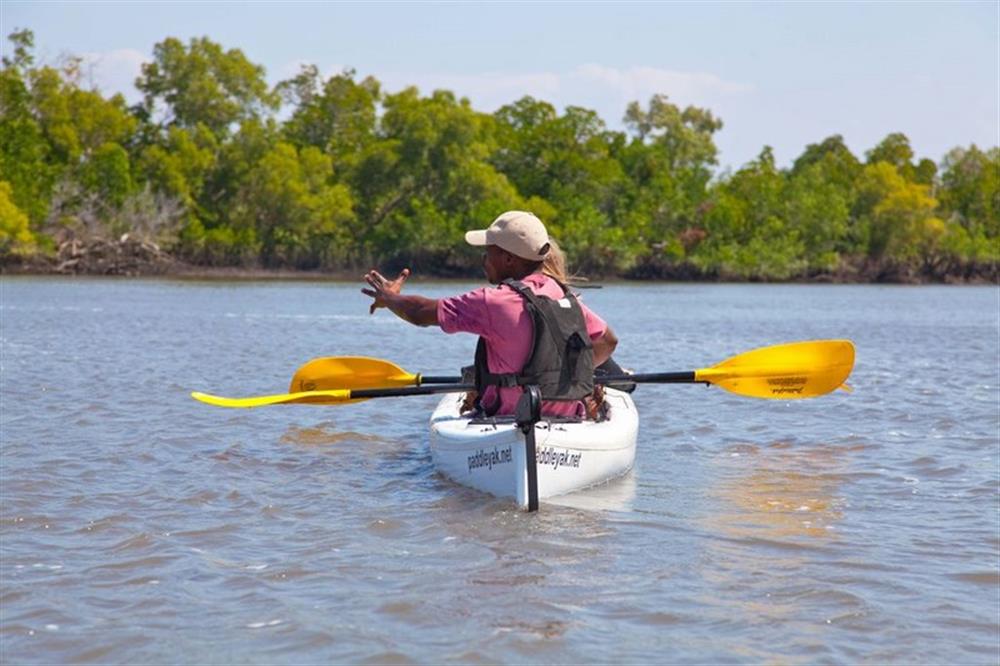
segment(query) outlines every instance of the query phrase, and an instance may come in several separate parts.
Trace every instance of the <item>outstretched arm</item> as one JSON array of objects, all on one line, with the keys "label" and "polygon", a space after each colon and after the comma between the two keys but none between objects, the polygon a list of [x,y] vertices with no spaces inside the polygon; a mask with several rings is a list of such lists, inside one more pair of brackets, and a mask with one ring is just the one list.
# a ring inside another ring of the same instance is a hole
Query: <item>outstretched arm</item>
[{"label": "outstretched arm", "polygon": [[370,307],[370,313],[381,307],[385,307],[402,319],[415,325],[422,326],[438,325],[437,316],[437,300],[415,295],[401,295],[401,289],[410,273],[409,269],[404,269],[395,280],[388,280],[374,269],[365,275],[364,279],[370,287],[361,291],[374,299]]}]

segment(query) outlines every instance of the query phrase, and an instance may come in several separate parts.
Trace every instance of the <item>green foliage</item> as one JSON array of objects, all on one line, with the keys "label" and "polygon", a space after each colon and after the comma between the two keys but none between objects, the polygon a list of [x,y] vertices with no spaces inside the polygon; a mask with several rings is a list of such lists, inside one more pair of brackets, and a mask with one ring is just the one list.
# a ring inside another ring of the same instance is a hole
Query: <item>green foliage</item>
[{"label": "green foliage", "polygon": [[864,167],[845,145],[841,135],[833,135],[820,143],[808,145],[802,155],[795,160],[790,173],[793,178],[814,165],[819,164],[824,180],[836,186],[842,191],[849,193],[853,191],[856,181]]},{"label": "green foliage", "polygon": [[788,169],[779,169],[769,148],[734,172],[718,173],[715,136],[723,124],[709,109],[676,106],[663,94],[626,106],[623,132],[611,130],[594,111],[572,106],[561,111],[545,101],[525,96],[487,115],[445,89],[422,95],[415,87],[387,93],[372,76],[359,81],[352,69],[324,78],[313,64],[269,90],[263,70],[237,49],[226,49],[207,38],[162,40],[135,83],[145,98],[129,109],[121,96],[106,97],[81,85],[81,59],[69,57],[58,67],[35,63],[31,31],[11,32],[0,70],[0,254],[29,253],[51,244],[51,236],[69,233],[117,236],[125,232],[159,242],[187,261],[208,265],[351,269],[386,264],[445,274],[478,272],[480,253],[461,242],[466,229],[483,227],[504,209],[528,209],[542,217],[578,272],[761,280],[840,275],[877,279],[947,278],[994,274],[1000,257],[1000,149],[956,148],[939,164],[916,156],[906,135],[892,132],[858,159],[836,133],[807,147]]},{"label": "green foliage", "polygon": [[119,208],[133,189],[128,152],[117,143],[105,143],[99,147],[80,168],[79,181],[87,191],[93,192],[109,205]]},{"label": "green foliage", "polygon": [[[647,246],[670,262],[692,261],[713,271],[719,267],[706,257],[694,261],[700,241],[705,237],[701,216],[711,195],[709,184],[712,177],[717,153],[712,135],[722,128],[722,123],[707,110],[691,106],[682,110],[662,95],[655,95],[649,102],[647,109],[643,110],[637,102],[630,103],[623,118],[633,137],[630,143],[621,145],[616,151],[628,177],[627,185],[623,192],[623,218],[632,220],[630,236],[643,240]],[[702,252],[711,252],[711,248],[702,248]]]},{"label": "green foliage", "polygon": [[800,229],[787,224],[785,198],[786,180],[776,167],[771,149],[767,146],[756,159],[716,186],[712,202],[703,218],[707,236],[693,259],[698,266],[744,279],[787,278],[801,271],[801,258],[804,254]]},{"label": "green foliage", "polygon": [[711,136],[722,128],[722,121],[714,117],[710,111],[691,106],[683,110],[669,102],[666,95],[655,95],[650,101],[647,111],[643,111],[637,102],[632,102],[626,110],[625,123],[640,141],[648,141],[656,147],[670,169],[703,169],[716,162],[717,151]]},{"label": "green foliage", "polygon": [[537,206],[544,205],[553,211],[545,217],[552,234],[562,240],[564,249],[575,258],[580,268],[586,271],[607,272],[619,269],[633,257],[635,245],[628,234],[629,223],[620,210],[621,194],[627,187],[627,177],[614,151],[623,141],[622,135],[607,130],[603,122],[594,112],[578,107],[568,107],[561,117],[550,104],[527,97],[503,107],[494,114],[498,143],[491,160],[500,172],[504,173],[521,195],[536,199],[532,211],[541,216]]},{"label": "green foliage", "polygon": [[81,90],[73,77],[77,75],[77,64],[73,61],[61,72],[50,67],[45,67],[31,71],[29,76],[33,113],[50,145],[53,158],[64,166],[72,168],[81,160],[87,158],[92,151],[109,142],[126,143],[135,132],[137,120],[129,114],[123,98],[118,94],[106,101],[97,91]]},{"label": "green foliage", "polygon": [[994,262],[1000,259],[1000,188],[1000,148],[995,147],[984,153],[974,145],[967,149],[957,148],[949,152],[943,160],[939,195],[945,211],[950,211],[950,221],[960,226],[968,239],[968,246],[962,254],[969,254],[975,259]]},{"label": "green foliage", "polygon": [[522,200],[515,187],[486,160],[496,147],[492,117],[474,111],[465,99],[459,100],[449,91],[436,91],[428,97],[421,97],[415,87],[384,97],[382,115],[374,140],[364,150],[346,178],[356,196],[358,215],[366,224],[360,236],[364,254],[376,257],[450,258],[465,251],[461,244],[462,235],[471,219],[482,219],[483,211],[518,207]]},{"label": "green foliage", "polygon": [[928,249],[934,246],[944,231],[944,223],[935,216],[937,202],[931,195],[927,186],[907,181],[891,161],[879,161],[867,166],[862,175],[859,187],[859,200],[865,204],[860,216],[860,226],[864,231],[865,249],[869,257],[875,260],[885,258],[899,262],[917,259]]},{"label": "green foliage", "polygon": [[903,133],[891,133],[875,147],[866,152],[867,164],[875,164],[882,161],[894,166],[899,170],[904,170],[911,165],[914,154],[907,138]]},{"label": "green foliage", "polygon": [[136,86],[144,95],[143,107],[146,117],[153,118],[160,109],[166,114],[160,126],[191,128],[203,125],[220,138],[228,134],[232,126],[242,121],[256,118],[277,107],[278,98],[267,86],[263,67],[251,63],[239,49],[226,50],[205,37],[191,39],[187,47],[177,38],[169,38],[155,45],[153,51],[153,61],[142,65],[142,74],[136,81]]},{"label": "green foliage", "polygon": [[933,185],[936,169],[934,162],[928,159],[922,159],[917,165],[913,164],[914,153],[909,143],[909,139],[902,133],[891,133],[874,148],[866,153],[868,164],[875,164],[879,162],[885,162],[895,166],[898,172],[908,181],[919,183],[925,185]]},{"label": "green foliage", "polygon": [[208,174],[215,165],[218,142],[208,129],[200,125],[193,129],[170,128],[163,142],[148,146],[139,155],[138,170],[143,180],[151,184],[155,190],[177,197],[187,209],[196,214],[199,208],[198,201]]},{"label": "green foliage", "polygon": [[130,158],[124,147],[134,136],[139,122],[129,113],[120,94],[106,100],[99,92],[81,89],[79,59],[69,58],[61,69],[46,66],[31,68],[33,35],[26,30],[9,36],[15,47],[13,58],[5,58],[0,80],[2,95],[2,115],[0,119],[0,175],[12,185],[13,202],[28,215],[30,225],[38,230],[81,215],[81,207],[97,210],[87,200],[87,193],[100,198],[101,215],[121,205],[132,190]]},{"label": "green foliage", "polygon": [[11,43],[13,53],[13,57],[8,54],[2,56],[2,65],[4,69],[10,69],[16,72],[20,73],[29,68],[34,62],[33,50],[34,48],[34,35],[32,31],[25,29],[15,31],[8,35],[8,39]]},{"label": "green foliage", "polygon": [[12,189],[10,183],[0,180],[0,256],[11,254],[16,255],[30,254],[35,248],[36,240],[29,228],[28,217],[16,205],[12,199]]},{"label": "green foliage", "polygon": [[345,259],[350,249],[350,225],[354,219],[353,205],[350,192],[344,185],[331,184],[332,160],[315,147],[308,146],[299,151],[291,144],[280,142],[249,171],[235,199],[231,221],[235,229],[253,229],[261,244],[261,259],[266,266],[290,265],[301,268],[310,268]]},{"label": "green foliage", "polygon": [[34,117],[30,93],[21,71],[4,60],[4,68],[0,72],[0,177],[11,185],[13,203],[28,216],[30,223],[37,227],[42,224],[46,217],[53,185],[58,170],[50,158],[51,147],[39,124]]},{"label": "green foliage", "polygon": [[785,218],[790,228],[795,229],[802,242],[802,256],[811,272],[822,272],[835,270],[841,262],[841,253],[850,250],[844,242],[850,226],[850,206],[852,190],[838,184],[837,178],[829,175],[830,168],[837,169],[836,163],[832,160],[825,158],[804,168],[788,179],[785,195]]},{"label": "green foliage", "polygon": [[294,105],[295,110],[281,129],[291,143],[298,146],[313,146],[334,156],[339,161],[353,161],[374,141],[377,115],[377,105],[381,97],[379,82],[370,77],[359,83],[354,81],[354,72],[348,69],[322,83],[315,65],[304,66],[299,75],[278,85],[277,89],[285,100]]}]

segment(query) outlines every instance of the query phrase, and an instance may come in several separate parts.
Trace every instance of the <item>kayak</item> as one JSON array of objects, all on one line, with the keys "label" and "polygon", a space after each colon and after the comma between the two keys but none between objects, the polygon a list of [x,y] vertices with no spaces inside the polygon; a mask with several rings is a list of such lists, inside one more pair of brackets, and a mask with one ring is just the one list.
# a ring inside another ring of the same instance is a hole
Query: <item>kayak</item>
[{"label": "kayak", "polygon": [[545,417],[533,426],[537,475],[537,486],[529,482],[527,438],[510,416],[474,419],[459,413],[465,395],[461,393],[445,394],[430,418],[430,446],[434,465],[439,472],[459,484],[503,498],[513,498],[521,508],[529,508],[532,488],[537,487],[537,500],[558,496],[600,484],[624,475],[634,464],[638,424],[638,414],[631,396],[626,392],[605,388],[605,401],[608,406],[608,418],[603,421],[571,421]]}]

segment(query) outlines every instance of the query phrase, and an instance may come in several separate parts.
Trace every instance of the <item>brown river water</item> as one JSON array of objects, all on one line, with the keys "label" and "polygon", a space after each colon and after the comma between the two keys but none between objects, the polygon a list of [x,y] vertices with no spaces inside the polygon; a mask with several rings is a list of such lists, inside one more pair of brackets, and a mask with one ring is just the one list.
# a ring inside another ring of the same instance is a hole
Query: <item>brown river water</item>
[{"label": "brown river water", "polygon": [[[359,284],[12,278],[0,280],[0,663],[555,663],[998,664],[1000,651],[1000,292],[996,287],[611,284],[583,293],[586,301],[612,323],[621,339],[618,362],[641,372],[692,370],[754,347],[803,339],[850,337],[858,347],[853,390],[806,401],[759,401],[700,386],[640,386],[634,395],[641,417],[636,468],[619,481],[542,504],[538,514],[523,514],[506,502],[457,486],[435,474],[428,449],[427,422],[435,396],[386,399],[338,407],[294,406],[228,411],[194,402],[191,389],[233,396],[282,393],[297,366],[319,355],[367,355],[386,358],[415,373],[453,374],[472,357],[474,338],[407,326],[383,311],[370,318]],[[433,296],[455,294],[471,283],[412,283],[411,290]]]}]

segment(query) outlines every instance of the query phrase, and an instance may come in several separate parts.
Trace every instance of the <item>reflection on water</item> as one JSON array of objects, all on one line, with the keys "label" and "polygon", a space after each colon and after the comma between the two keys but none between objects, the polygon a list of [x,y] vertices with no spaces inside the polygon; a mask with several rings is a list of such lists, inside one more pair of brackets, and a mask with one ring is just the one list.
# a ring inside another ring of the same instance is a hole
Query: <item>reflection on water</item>
[{"label": "reflection on water", "polygon": [[[723,613],[729,622],[737,621],[745,627],[728,637],[735,651],[750,660],[763,660],[767,654],[756,641],[757,628],[770,622],[791,628],[790,649],[799,654],[838,656],[836,649],[831,649],[819,627],[858,626],[871,611],[864,576],[837,579],[832,575],[818,576],[817,562],[832,561],[843,540],[839,528],[850,507],[844,492],[856,447],[836,446],[824,443],[772,441],[759,444],[744,443],[727,446],[711,459],[717,481],[707,493],[713,509],[700,521],[708,536],[706,543],[708,565],[700,569],[707,586],[725,599]],[[705,598],[702,603],[715,607],[720,603],[716,598]]]},{"label": "reflection on water", "polygon": [[554,506],[567,507],[589,512],[631,512],[636,496],[637,484],[636,471],[632,469],[621,477],[582,491],[548,499],[543,502]]},{"label": "reflection on water", "polygon": [[307,426],[291,426],[281,437],[279,441],[283,444],[304,447],[334,447],[354,442],[376,443],[386,441],[373,433],[368,433],[338,430],[336,424],[330,420],[313,425]]},{"label": "reflection on water", "polygon": [[839,492],[846,466],[850,461],[850,449],[817,443],[806,446],[776,442],[764,446],[744,445],[730,446],[713,461],[720,467],[721,481],[711,492],[719,510],[706,519],[709,528],[729,537],[783,541],[796,541],[800,536],[824,540],[837,538],[835,525],[842,517],[846,500]]}]

